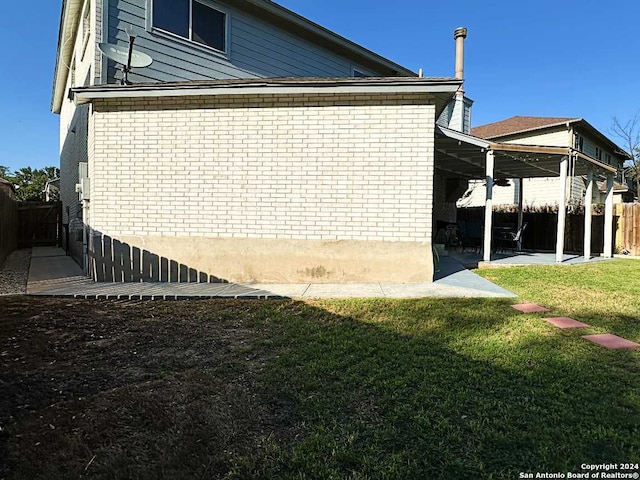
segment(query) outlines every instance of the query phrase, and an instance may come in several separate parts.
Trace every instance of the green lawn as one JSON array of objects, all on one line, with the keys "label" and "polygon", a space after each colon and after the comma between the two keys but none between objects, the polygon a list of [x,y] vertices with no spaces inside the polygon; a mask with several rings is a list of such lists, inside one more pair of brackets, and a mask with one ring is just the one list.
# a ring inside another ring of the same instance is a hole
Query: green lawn
[{"label": "green lawn", "polygon": [[[571,267],[532,267],[480,271],[481,275],[518,294],[520,299],[457,299],[230,302],[210,301],[182,302],[94,303],[65,301],[65,310],[97,305],[105,314],[123,311],[113,324],[132,329],[131,336],[120,333],[119,347],[129,355],[117,358],[134,380],[96,387],[73,415],[90,417],[92,426],[68,426],[72,439],[49,450],[46,478],[72,478],[63,474],[78,472],[83,478],[386,479],[517,479],[521,472],[580,472],[582,463],[619,463],[640,461],[640,351],[608,351],[579,337],[591,333],[614,333],[640,343],[640,262],[618,260]],[[517,301],[538,302],[552,309],[551,316],[569,316],[593,326],[582,330],[560,330],[539,319],[545,315],[518,313],[509,306]],[[8,450],[20,478],[38,478],[39,454],[10,439]],[[85,315],[66,325],[66,345],[73,341],[69,330],[91,331],[98,315]],[[100,423],[94,411],[98,407],[119,413],[115,421]],[[14,432],[38,422],[36,410],[32,421],[17,422]],[[44,311],[55,317],[58,307],[49,303]],[[73,364],[96,367],[85,356]],[[28,465],[15,460],[19,446]],[[80,370],[74,381],[87,374]]]}]

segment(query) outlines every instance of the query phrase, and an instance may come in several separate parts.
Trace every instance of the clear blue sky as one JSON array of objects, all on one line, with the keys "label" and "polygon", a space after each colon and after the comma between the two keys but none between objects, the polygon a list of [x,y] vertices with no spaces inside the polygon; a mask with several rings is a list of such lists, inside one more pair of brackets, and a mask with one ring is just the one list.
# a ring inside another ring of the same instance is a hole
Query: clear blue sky
[{"label": "clear blue sky", "polygon": [[[607,134],[613,117],[630,118],[640,109],[640,19],[640,3],[636,0],[522,0],[494,0],[490,2],[475,0],[398,0],[394,2],[375,0],[278,0],[282,5],[374,51],[416,71],[422,67],[426,76],[454,76],[454,28],[464,26],[470,30],[466,45],[466,92],[475,101],[472,122],[475,126],[518,115],[582,117]],[[7,1],[0,22],[0,110],[0,163],[14,170],[24,166],[39,167],[58,164],[58,117],[49,111],[59,22],[61,0]]]}]

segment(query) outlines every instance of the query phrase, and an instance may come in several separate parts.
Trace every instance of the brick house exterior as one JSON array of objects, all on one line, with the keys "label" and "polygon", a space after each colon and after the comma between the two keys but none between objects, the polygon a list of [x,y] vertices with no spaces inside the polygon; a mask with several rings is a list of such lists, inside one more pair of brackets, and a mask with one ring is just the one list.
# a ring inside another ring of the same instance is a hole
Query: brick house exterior
[{"label": "brick house exterior", "polygon": [[[105,0],[63,0],[61,38],[75,38],[75,42],[59,42],[52,110],[61,114],[61,194],[71,235],[67,249],[97,281],[223,281],[273,283],[346,282],[422,282],[433,280],[432,238],[433,234],[434,124],[463,82],[457,78],[424,78],[269,1],[218,2],[208,7],[224,17],[226,40],[216,52],[188,38],[170,37],[154,19],[153,2],[134,0],[105,8]],[[99,42],[121,43],[131,29],[137,33],[136,45],[155,59],[149,68],[133,69],[133,85],[119,85],[119,71],[96,49]],[[262,39],[262,44],[247,43],[249,38]],[[126,22],[115,15],[120,7]]]}]

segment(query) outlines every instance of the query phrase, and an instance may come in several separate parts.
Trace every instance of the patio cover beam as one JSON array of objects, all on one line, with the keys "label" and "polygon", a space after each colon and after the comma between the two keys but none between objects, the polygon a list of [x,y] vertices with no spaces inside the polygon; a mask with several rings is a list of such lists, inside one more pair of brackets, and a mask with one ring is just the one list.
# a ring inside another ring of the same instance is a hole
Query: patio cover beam
[{"label": "patio cover beam", "polygon": [[615,167],[605,164],[581,152],[573,151],[574,155],[581,159],[585,161],[589,164],[593,166],[604,170],[608,173],[616,173],[617,171]]},{"label": "patio cover beam", "polygon": [[531,153],[535,153],[553,155],[569,155],[571,149],[562,147],[551,147],[528,145],[497,143],[493,143],[489,146],[492,150],[500,152],[510,152]]}]

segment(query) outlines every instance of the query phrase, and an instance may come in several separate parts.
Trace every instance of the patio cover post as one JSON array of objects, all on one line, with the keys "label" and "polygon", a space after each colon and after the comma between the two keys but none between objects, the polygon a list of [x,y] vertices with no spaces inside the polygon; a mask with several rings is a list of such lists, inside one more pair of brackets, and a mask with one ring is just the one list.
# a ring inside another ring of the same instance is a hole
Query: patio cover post
[{"label": "patio cover post", "polygon": [[523,198],[524,200],[523,191],[523,178],[518,178],[518,220],[517,231],[521,230],[523,223]]},{"label": "patio cover post", "polygon": [[486,190],[485,213],[483,261],[487,262],[491,262],[491,245],[492,227],[493,191],[495,158],[493,149],[486,152]]},{"label": "patio cover post", "polygon": [[614,173],[607,173],[607,192],[605,204],[604,240],[604,258],[612,258],[613,254],[613,197],[614,177]]},{"label": "patio cover post", "polygon": [[560,166],[560,193],[558,205],[558,220],[556,246],[556,262],[561,263],[564,258],[564,245],[565,235],[566,213],[566,187],[568,172],[569,157],[565,156],[561,161]]},{"label": "patio cover post", "polygon": [[584,262],[589,261],[591,257],[591,248],[592,226],[592,203],[593,193],[594,177],[593,168],[589,167],[587,174],[587,183],[584,204],[585,217],[584,230],[584,245],[583,249],[584,253]]}]

